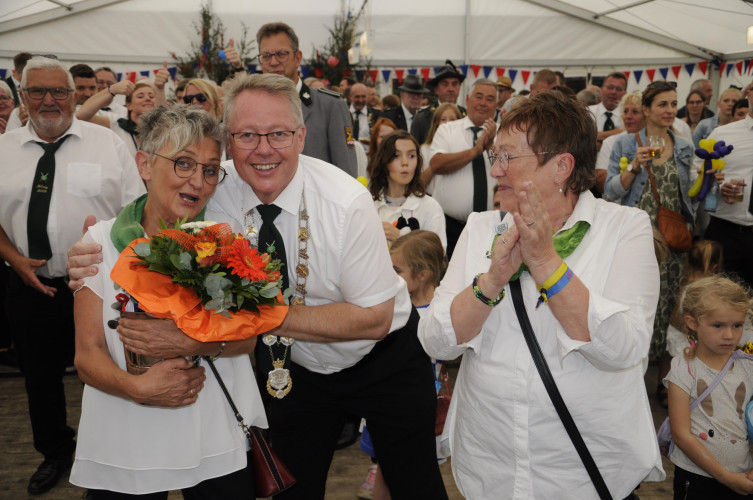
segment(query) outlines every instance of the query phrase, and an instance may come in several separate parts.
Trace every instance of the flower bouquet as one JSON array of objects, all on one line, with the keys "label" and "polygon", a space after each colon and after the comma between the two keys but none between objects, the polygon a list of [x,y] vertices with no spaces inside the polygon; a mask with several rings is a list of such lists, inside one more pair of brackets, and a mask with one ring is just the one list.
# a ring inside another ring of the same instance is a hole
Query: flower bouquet
[{"label": "flower bouquet", "polygon": [[151,237],[134,240],[121,254],[111,273],[111,279],[138,303],[139,308],[159,318],[171,318],[186,335],[203,342],[240,340],[271,330],[281,324],[288,310],[280,290],[282,285],[280,260],[272,260],[269,254],[259,254],[243,236],[234,234],[228,224],[208,222],[179,223],[172,229],[163,226],[163,230]]}]

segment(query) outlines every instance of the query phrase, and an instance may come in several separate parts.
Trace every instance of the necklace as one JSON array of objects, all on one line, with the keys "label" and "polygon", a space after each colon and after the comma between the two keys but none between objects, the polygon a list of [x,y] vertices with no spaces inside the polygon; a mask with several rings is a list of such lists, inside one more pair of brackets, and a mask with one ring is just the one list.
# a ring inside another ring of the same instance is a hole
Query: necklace
[{"label": "necklace", "polygon": [[[290,375],[289,364],[288,353],[295,340],[289,337],[264,334],[261,341],[268,347],[273,368],[268,374],[268,379],[266,384],[267,392],[272,396],[278,399],[284,398],[292,388],[292,379]],[[306,286],[309,269],[308,241],[309,237],[309,217],[307,213],[305,195],[302,189],[298,215],[297,260],[296,269],[296,282],[290,298],[290,305],[306,305]],[[245,215],[244,219],[245,233],[252,245],[258,246],[258,234],[255,208],[251,208]],[[268,253],[274,251],[273,244],[267,248]],[[249,216],[252,222],[249,226]]]}]

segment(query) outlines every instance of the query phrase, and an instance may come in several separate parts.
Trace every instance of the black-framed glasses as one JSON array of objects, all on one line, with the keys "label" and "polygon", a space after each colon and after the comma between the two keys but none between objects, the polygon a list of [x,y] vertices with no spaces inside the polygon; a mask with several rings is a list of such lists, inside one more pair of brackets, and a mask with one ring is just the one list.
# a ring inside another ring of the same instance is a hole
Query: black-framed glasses
[{"label": "black-framed glasses", "polygon": [[651,88],[659,90],[675,90],[677,86],[677,82],[660,81],[656,81],[649,84],[646,88],[649,89]]},{"label": "black-framed glasses", "polygon": [[75,90],[62,87],[49,88],[37,87],[22,88],[22,91],[26,92],[32,100],[43,100],[46,94],[49,93],[53,98],[55,100],[61,101],[66,99],[70,93]]},{"label": "black-framed glasses", "polygon": [[230,134],[236,146],[242,149],[249,150],[255,150],[259,145],[262,137],[266,137],[270,146],[275,149],[284,149],[292,145],[294,135],[296,131],[274,131],[266,134],[261,134],[250,132],[238,132]]},{"label": "black-framed glasses", "polygon": [[193,103],[194,99],[199,103],[205,103],[208,99],[204,94],[200,93],[199,94],[191,95],[184,95],[182,98],[184,103],[189,105]]},{"label": "black-framed glasses", "polygon": [[156,153],[149,153],[174,163],[174,170],[176,175],[181,178],[190,178],[194,173],[200,164],[203,168],[202,172],[204,180],[211,185],[218,185],[226,178],[226,171],[218,164],[206,164],[197,162],[191,158],[187,157],[170,158]]},{"label": "black-framed glasses", "polygon": [[509,161],[520,158],[549,154],[557,154],[552,152],[543,152],[527,154],[515,156],[510,156],[506,151],[502,150],[498,153],[497,153],[492,150],[487,150],[486,153],[491,165],[494,165],[494,163],[499,162],[503,170],[507,171],[509,167]]},{"label": "black-framed glasses", "polygon": [[269,63],[273,57],[277,59],[278,62],[283,63],[287,61],[292,51],[286,50],[281,50],[274,52],[268,52],[258,55],[258,58],[261,63]]}]

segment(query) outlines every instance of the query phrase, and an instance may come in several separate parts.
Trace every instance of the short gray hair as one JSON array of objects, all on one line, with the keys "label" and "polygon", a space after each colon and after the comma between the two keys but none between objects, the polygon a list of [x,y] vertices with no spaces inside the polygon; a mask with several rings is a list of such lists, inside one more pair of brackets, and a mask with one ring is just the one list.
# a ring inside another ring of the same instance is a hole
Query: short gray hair
[{"label": "short gray hair", "polygon": [[8,85],[5,81],[0,79],[0,91],[2,91],[6,93],[9,97],[13,98],[13,95],[12,91]]},{"label": "short gray hair", "polygon": [[37,56],[31,58],[27,63],[22,74],[21,87],[25,89],[27,82],[27,76],[29,71],[35,69],[55,70],[56,69],[62,70],[66,74],[68,83],[68,89],[75,89],[73,78],[68,69],[59,60],[41,56]]},{"label": "short gray hair", "polygon": [[234,107],[234,102],[239,95],[246,90],[264,92],[272,96],[283,97],[289,101],[298,127],[304,126],[300,97],[292,80],[281,75],[273,74],[257,74],[251,75],[245,74],[234,78],[232,86],[225,96],[224,107],[224,122],[227,126],[230,122]]},{"label": "short gray hair", "polygon": [[690,88],[690,90],[698,90],[702,89],[704,83],[709,82],[707,83],[711,83],[710,80],[701,78],[703,79],[698,79],[692,82]]},{"label": "short gray hair", "polygon": [[482,85],[488,85],[494,87],[496,90],[496,82],[492,81],[491,79],[485,78],[476,79],[471,88],[470,93],[474,91],[477,86]]},{"label": "short gray hair", "polygon": [[206,138],[214,139],[222,147],[225,137],[224,131],[219,121],[204,110],[194,106],[179,104],[169,107],[157,107],[141,115],[138,126],[139,140],[139,150],[151,153],[159,153],[167,144],[172,144],[172,150],[164,156],[170,156]]}]

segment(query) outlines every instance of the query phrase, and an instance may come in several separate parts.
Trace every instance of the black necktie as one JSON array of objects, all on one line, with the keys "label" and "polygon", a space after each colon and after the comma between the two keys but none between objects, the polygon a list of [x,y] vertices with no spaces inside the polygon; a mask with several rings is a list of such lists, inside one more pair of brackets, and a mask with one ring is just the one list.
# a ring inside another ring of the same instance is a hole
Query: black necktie
[{"label": "black necktie", "polygon": [[[487,210],[487,178],[483,153],[473,159],[472,163],[473,179],[473,212],[482,212]],[[474,147],[477,141],[478,133],[484,128],[472,126],[471,129],[474,135],[473,140]]]},{"label": "black necktie", "polygon": [[289,284],[287,261],[283,238],[274,224],[274,220],[281,212],[281,208],[273,204],[266,205],[261,204],[256,207],[262,219],[262,225],[259,231],[258,242],[258,251],[269,253],[273,259],[279,259],[282,263],[281,273],[283,282],[283,291],[288,288]]},{"label": "black necktie", "polygon": [[47,224],[51,197],[55,174],[55,152],[70,135],[66,135],[54,143],[37,142],[44,150],[44,154],[39,159],[33,181],[27,216],[27,230],[29,253],[28,257],[35,259],[48,259],[53,256],[47,232]]},{"label": "black necktie", "polygon": [[355,116],[354,121],[354,136],[355,140],[359,140],[359,130],[360,132],[359,119],[360,112],[359,110],[355,110],[354,112]]},{"label": "black necktie", "polygon": [[605,113],[606,119],[604,124],[603,131],[610,131],[614,129],[615,125],[611,118],[613,114],[612,112],[606,111]]}]

